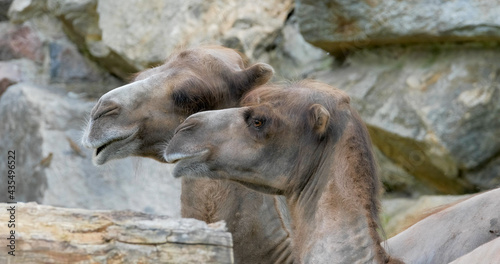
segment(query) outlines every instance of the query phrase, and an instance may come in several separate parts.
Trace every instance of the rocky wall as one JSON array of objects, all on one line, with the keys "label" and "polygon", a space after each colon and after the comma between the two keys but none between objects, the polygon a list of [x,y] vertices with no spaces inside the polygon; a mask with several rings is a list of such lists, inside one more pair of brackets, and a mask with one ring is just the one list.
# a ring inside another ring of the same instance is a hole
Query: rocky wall
[{"label": "rocky wall", "polygon": [[415,177],[419,182],[439,193],[461,193],[494,188],[500,186],[500,30],[499,7],[497,2],[488,0],[472,1],[380,1],[374,0],[357,2],[338,0],[321,1],[297,0],[296,13],[300,31],[306,41],[335,55],[338,62],[328,70],[310,75],[347,91],[368,127],[374,143],[387,158]]}]

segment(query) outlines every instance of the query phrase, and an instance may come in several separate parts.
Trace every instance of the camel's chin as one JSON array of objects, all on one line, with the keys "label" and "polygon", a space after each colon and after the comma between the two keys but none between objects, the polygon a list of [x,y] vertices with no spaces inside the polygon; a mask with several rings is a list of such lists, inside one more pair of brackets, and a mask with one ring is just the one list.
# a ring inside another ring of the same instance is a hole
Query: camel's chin
[{"label": "camel's chin", "polygon": [[178,162],[177,162],[172,173],[172,174],[175,178],[186,177],[195,178],[206,177],[210,177],[211,173],[208,167],[205,163],[195,162],[191,160],[182,160]]}]

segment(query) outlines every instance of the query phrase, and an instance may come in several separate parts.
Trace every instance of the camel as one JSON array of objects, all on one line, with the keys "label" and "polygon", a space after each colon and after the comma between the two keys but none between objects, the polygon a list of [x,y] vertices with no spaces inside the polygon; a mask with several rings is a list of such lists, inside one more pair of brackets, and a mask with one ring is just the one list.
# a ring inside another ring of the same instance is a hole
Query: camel
[{"label": "camel", "polygon": [[199,113],[188,118],[179,128],[165,151],[165,160],[177,164],[174,170],[175,177],[226,179],[234,181],[260,192],[285,195],[292,215],[294,251],[300,263],[338,263],[381,262],[398,263],[399,259],[408,263],[446,263],[455,260],[459,263],[471,263],[465,260],[476,259],[484,252],[497,259],[488,259],[492,263],[500,262],[500,255],[494,253],[499,246],[500,226],[498,206],[500,202],[500,188],[477,195],[458,203],[450,205],[427,217],[396,236],[381,243],[391,257],[377,246],[380,240],[375,231],[377,224],[377,192],[378,186],[368,136],[356,112],[349,107],[349,98],[340,91],[320,83],[307,82],[294,85],[290,88],[272,87],[260,87],[250,92],[243,101],[247,107]]},{"label": "camel", "polygon": [[187,118],[177,129],[165,150],[164,159],[170,163],[177,163],[173,173],[174,177],[228,179],[260,192],[275,195],[285,195],[292,221],[292,244],[295,260],[300,263],[403,263],[388,254],[381,245],[382,240],[377,232],[379,208],[378,194],[380,186],[369,136],[366,128],[355,110],[351,108],[348,95],[344,92],[322,83],[311,81],[303,81],[285,87],[265,85],[250,91],[242,100],[242,107],[196,113]]},{"label": "camel", "polygon": [[[266,81],[266,74],[272,75],[272,68],[263,64],[257,64],[263,72],[256,80],[245,85],[231,85],[223,73],[219,72],[220,67],[210,67],[209,74],[199,74],[204,71],[196,67],[210,64],[207,52],[215,56],[240,74],[251,69],[240,55],[231,50],[218,47],[205,47],[186,51],[186,56],[201,64],[183,65],[181,52],[175,53],[162,66],[139,73],[132,84],[114,90],[113,95],[103,96],[93,111],[99,115],[91,119],[82,139],[83,145],[95,149],[93,157],[95,164],[103,164],[112,159],[134,156],[149,157],[165,163],[161,153],[176,126],[180,123],[191,113],[196,111],[232,107],[237,105],[229,95],[237,91],[236,98]],[[200,178],[196,179],[182,178],[182,215],[210,222],[226,219],[229,231],[233,232],[234,250],[236,263],[286,263],[291,262],[286,205],[279,196],[259,195],[236,184]],[[413,227],[381,244],[393,255],[410,263],[436,263],[436,259],[451,260],[458,255],[447,252],[460,243],[446,242],[447,248],[442,248],[438,251],[431,247],[426,247],[429,241],[436,241],[435,232],[426,226],[439,226],[449,222],[453,222],[456,231],[445,233],[450,237],[463,237],[462,242],[470,233],[458,232],[475,221],[473,219],[463,222],[451,221],[454,214],[462,215],[464,208],[458,205],[436,214],[438,217],[429,217]],[[182,89],[172,87],[177,83],[189,82],[190,74],[196,81],[216,78],[215,82],[223,82],[223,94],[228,100],[208,106],[208,98],[214,98],[210,91],[214,86],[182,86]],[[148,100],[149,107],[143,105],[141,111],[125,115],[116,109],[112,109],[112,104],[126,102],[127,98],[134,100]],[[484,242],[496,237],[498,233],[476,232],[474,243],[462,243],[462,252],[468,252]],[[499,218],[496,209],[477,211],[473,214],[487,222]],[[135,138],[120,142],[120,131],[134,128],[139,131]],[[163,91],[166,96],[160,96],[166,103],[150,100],[146,97],[148,89],[151,93],[156,89],[157,95]],[[106,140],[114,137],[121,146],[114,146],[112,151],[101,152],[106,147]],[[182,71],[187,75],[180,79],[169,77],[175,71]],[[421,241],[402,247],[400,242],[410,240]],[[499,201],[492,194],[486,193],[490,202]],[[162,79],[168,79],[169,86],[162,89]],[[171,108],[176,102],[178,106],[169,113],[162,110]],[[178,91],[174,101],[173,95],[167,96],[174,90]],[[446,236],[439,235],[440,241],[448,241]],[[155,120],[143,114],[147,112],[153,115]],[[498,230],[500,222],[496,224],[491,230]],[[108,114],[101,111],[108,106]],[[234,89],[232,93],[226,89]]]},{"label": "camel", "polygon": [[[493,241],[497,241],[495,245],[500,247],[500,210],[498,209],[500,205],[500,188],[498,188],[487,192],[475,195],[458,203],[447,206],[416,223],[404,231],[387,240],[383,245],[392,255],[408,263],[448,263],[473,252],[485,246]],[[493,263],[500,263],[500,254],[497,254],[496,259]],[[482,256],[476,253],[475,256]],[[464,263],[474,263],[472,262],[461,262]]]},{"label": "camel", "polygon": [[471,252],[449,263],[452,264],[465,264],[476,263],[480,260],[482,264],[496,264],[500,263],[500,237],[493,240],[482,245],[475,249]]},{"label": "camel", "polygon": [[[248,65],[247,60],[234,50],[218,46],[207,46],[173,53],[162,66],[143,71],[136,75],[132,83],[114,89],[103,95],[92,110],[89,121],[82,138],[82,144],[88,148],[94,149],[92,158],[95,165],[102,165],[111,160],[134,156],[151,158],[163,163],[163,149],[177,126],[191,114],[204,110],[219,109],[237,106],[240,99],[246,92],[267,82],[273,76],[273,70],[269,65],[262,63]],[[231,181],[204,179],[186,179],[182,179],[181,216],[187,218],[195,218],[209,223],[225,220],[232,237],[235,263],[292,263],[287,211],[283,198],[259,193]]]}]

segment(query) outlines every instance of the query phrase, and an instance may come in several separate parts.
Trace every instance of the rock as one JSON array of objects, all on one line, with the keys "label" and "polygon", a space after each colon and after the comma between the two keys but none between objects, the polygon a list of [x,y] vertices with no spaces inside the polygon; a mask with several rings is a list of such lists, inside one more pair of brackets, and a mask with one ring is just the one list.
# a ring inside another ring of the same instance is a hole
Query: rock
[{"label": "rock", "polygon": [[[304,78],[314,72],[328,69],[333,62],[333,58],[326,52],[318,48],[313,46],[305,41],[299,31],[296,16],[292,13],[286,21],[283,27],[278,33],[277,37],[268,39],[271,41],[263,51],[259,52],[260,55],[254,55],[254,60],[268,63],[275,69],[275,79],[299,80]],[[233,48],[239,48],[236,44]]]},{"label": "rock", "polygon": [[49,81],[40,73],[41,69],[37,64],[30,60],[26,59],[17,59],[19,60],[0,61],[0,98],[10,85],[15,84],[19,82],[36,82],[40,84],[45,84]]},{"label": "rock", "polygon": [[34,33],[30,27],[26,26],[18,27],[9,34],[9,40],[11,48],[15,53],[20,55],[24,57],[39,63],[42,63],[44,59],[44,55],[42,51],[42,43],[38,36]]},{"label": "rock", "polygon": [[8,11],[10,6],[12,2],[12,0],[0,0],[0,21],[3,21],[8,20],[7,11]]},{"label": "rock", "polygon": [[14,83],[14,82],[10,81],[12,80],[6,79],[0,79],[0,98],[2,95],[7,89],[10,85]]},{"label": "rock", "polygon": [[54,40],[48,43],[48,53],[50,57],[50,61],[47,69],[51,84],[59,86],[65,90],[90,95],[88,96],[98,97],[109,90],[122,85],[123,83],[114,77],[106,73],[93,62],[79,53],[75,45],[66,40]]},{"label": "rock", "polygon": [[479,47],[462,47],[457,46],[438,48],[414,47],[394,49],[380,49],[361,51],[348,58],[344,65],[333,67],[331,71],[316,74],[311,76],[347,91],[351,96],[353,104],[369,127],[373,142],[385,155],[416,177],[439,192],[455,194],[473,190],[472,181],[461,176],[471,171],[481,171],[484,166],[500,153],[500,70],[500,53],[497,48]]},{"label": "rock", "polygon": [[27,58],[41,64],[44,59],[44,54],[42,48],[42,43],[38,35],[31,27],[24,25],[14,25],[3,21],[0,25],[0,60],[7,60],[19,58]]},{"label": "rock", "polygon": [[7,89],[10,85],[17,83],[21,79],[20,75],[20,71],[19,68],[12,67],[6,63],[2,62],[0,62],[0,98],[2,95]]},{"label": "rock", "polygon": [[109,0],[63,1],[51,0],[35,1],[15,0],[9,12],[11,19],[15,21],[24,21],[40,14],[42,10],[48,10],[64,24],[65,31],[76,44],[106,68],[118,76],[125,78],[142,69],[162,63],[171,52],[177,49],[208,43],[224,43],[238,46],[249,58],[253,59],[266,49],[269,39],[276,37],[293,6],[293,0],[280,1],[276,0],[263,2],[258,5],[244,0],[223,0],[208,2],[199,0],[181,1],[162,1],[158,0],[145,2],[136,0],[130,0],[118,2]]},{"label": "rock", "polygon": [[394,236],[425,217],[429,214],[440,210],[442,206],[461,201],[471,196],[469,195],[424,195],[416,199],[414,198],[391,198],[382,200],[382,212],[381,216],[382,222],[387,238]]},{"label": "rock", "polygon": [[300,31],[307,41],[330,52],[339,53],[347,49],[357,49],[375,45],[448,42],[477,41],[500,41],[500,7],[496,1],[488,0],[470,1],[466,0],[452,1],[387,1],[375,0],[354,2],[342,0],[298,0],[296,6],[296,12],[299,19]]},{"label": "rock", "polygon": [[50,75],[51,79],[55,82],[70,82],[75,80],[79,80],[87,78],[91,81],[96,81],[98,77],[93,74],[87,66],[83,58],[73,46],[65,45],[55,42],[49,43],[50,65]]},{"label": "rock", "polygon": [[19,23],[21,22],[37,16],[44,12],[47,0],[14,0],[11,4],[8,11],[8,16],[10,20],[15,23]]},{"label": "rock", "polygon": [[46,15],[39,15],[21,24],[16,25],[4,22],[0,24],[0,35],[5,36],[0,41],[0,59],[5,60],[14,60],[18,58],[22,58],[32,61],[37,65],[34,68],[30,66],[29,70],[23,70],[24,73],[33,72],[25,75],[33,75],[37,78],[27,78],[37,84],[50,84],[76,93],[85,94],[89,96],[98,97],[112,88],[118,87],[123,84],[120,80],[106,72],[94,62],[85,57],[80,53],[75,45],[62,32],[63,26],[56,18]]},{"label": "rock", "polygon": [[499,156],[488,162],[485,166],[477,170],[469,171],[465,173],[465,178],[476,186],[481,190],[485,190],[497,187],[500,187],[500,156]]},{"label": "rock", "polygon": [[231,234],[227,232],[223,222],[208,225],[204,222],[193,219],[179,219],[127,211],[94,211],[79,209],[60,208],[32,203],[20,203],[16,204],[0,204],[0,210],[5,212],[15,205],[15,211],[9,211],[0,215],[0,220],[6,224],[14,214],[15,227],[10,228],[5,224],[0,226],[0,239],[9,243],[10,232],[14,230],[15,242],[15,257],[8,254],[1,254],[0,259],[1,263],[8,263],[14,260],[18,263],[233,263],[232,244]]},{"label": "rock", "polygon": [[[247,1],[237,0],[222,0],[209,2],[197,0],[185,1],[150,1],[146,4],[136,0],[131,0],[126,3],[119,3],[109,0],[99,0],[97,12],[99,13],[99,25],[102,30],[102,41],[112,50],[121,56],[133,62],[136,68],[141,69],[148,66],[161,63],[172,51],[183,47],[196,46],[202,43],[226,42],[231,40],[239,45],[244,53],[250,58],[254,58],[261,48],[266,48],[262,43],[275,34],[282,26],[294,3],[290,0],[282,1],[275,0],[263,2],[258,5]],[[136,8],[128,8],[132,5]]]},{"label": "rock", "polygon": [[[51,87],[44,88],[26,83],[19,83],[9,87],[0,98],[0,129],[2,150],[15,150],[17,163],[16,170],[16,201],[34,201],[48,205],[94,209],[133,210],[151,213],[158,213],[174,216],[180,216],[180,181],[170,176],[171,166],[147,159],[129,158],[112,162],[109,166],[97,167],[91,164],[91,152],[79,146],[81,131],[90,110],[95,105],[95,101],[88,101],[68,96],[59,89]],[[6,158],[0,160],[0,166],[7,167]],[[7,181],[0,181],[0,188],[6,189]],[[6,192],[3,192],[0,201],[7,202]]]},{"label": "rock", "polygon": [[416,197],[423,195],[436,194],[436,191],[430,188],[414,176],[410,174],[402,167],[391,160],[386,156],[375,146],[373,146],[375,156],[379,169],[379,176],[383,184],[384,190],[384,197]]},{"label": "rock", "polygon": [[60,33],[64,29],[68,36],[79,48],[95,58],[97,58],[98,62],[113,73],[123,78],[127,78],[132,73],[136,72],[138,69],[133,67],[131,62],[125,60],[109,49],[105,44],[101,42],[102,34],[98,24],[99,16],[96,11],[97,7],[97,0],[73,1],[43,0],[32,1],[20,0],[15,0],[9,11],[9,16],[13,22],[19,23],[36,19],[41,16],[46,16],[47,11],[53,16],[57,17],[63,26],[55,26],[61,28]]},{"label": "rock", "polygon": [[5,22],[0,22],[0,60],[8,60],[13,59],[15,58],[14,53],[9,43],[9,32],[13,26],[11,23]]}]

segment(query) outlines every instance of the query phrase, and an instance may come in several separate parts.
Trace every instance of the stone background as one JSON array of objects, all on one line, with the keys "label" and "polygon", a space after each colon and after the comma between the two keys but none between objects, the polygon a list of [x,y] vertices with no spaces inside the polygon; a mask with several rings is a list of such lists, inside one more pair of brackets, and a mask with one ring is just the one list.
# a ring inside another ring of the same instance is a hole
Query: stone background
[{"label": "stone background", "polygon": [[[125,83],[134,72],[160,64],[172,51],[202,44],[220,44],[240,50],[252,60],[270,63],[276,70],[275,81],[315,78],[346,90],[369,128],[375,148],[385,189],[384,209],[391,215],[411,207],[409,199],[424,199],[429,206],[443,203],[444,196],[433,199],[426,195],[460,195],[494,188],[500,185],[500,9],[495,0],[388,1],[372,0],[355,2],[342,0],[217,0],[213,1],[193,0],[182,1],[172,0],[84,0],[78,1],[46,0],[0,0],[0,134],[1,172],[6,169],[6,150],[15,149],[17,162],[17,199],[51,205],[92,209],[124,209],[179,216],[179,181],[170,176],[170,166],[139,158],[115,161],[104,167],[94,167],[91,163],[91,153],[79,145],[81,130],[92,106],[100,95]],[[0,181],[0,189],[6,190],[6,181]],[[3,191],[0,202],[7,200]]]}]

